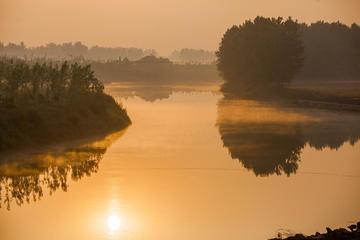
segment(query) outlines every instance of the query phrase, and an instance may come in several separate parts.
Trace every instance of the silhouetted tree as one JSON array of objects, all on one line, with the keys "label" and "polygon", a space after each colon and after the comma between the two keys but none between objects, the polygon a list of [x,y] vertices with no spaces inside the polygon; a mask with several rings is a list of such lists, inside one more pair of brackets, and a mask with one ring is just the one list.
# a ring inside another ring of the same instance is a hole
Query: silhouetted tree
[{"label": "silhouetted tree", "polygon": [[15,105],[21,102],[28,102],[29,100],[34,102],[45,101],[50,102],[58,99],[70,93],[74,94],[85,93],[90,93],[101,94],[104,88],[103,84],[95,77],[90,65],[83,65],[75,62],[69,65],[66,61],[59,64],[50,62],[28,62],[23,60],[6,58],[0,58],[0,90],[3,94],[0,95],[0,105]]},{"label": "silhouetted tree", "polygon": [[227,30],[222,39],[217,55],[217,65],[220,72],[225,80],[224,90],[233,90],[241,85],[247,85],[256,88],[281,88],[292,79],[301,66],[303,61],[302,57],[303,49],[300,37],[299,24],[290,18],[284,20],[281,18],[270,18],[258,17],[251,21],[247,21],[243,24],[239,26],[234,26]]}]

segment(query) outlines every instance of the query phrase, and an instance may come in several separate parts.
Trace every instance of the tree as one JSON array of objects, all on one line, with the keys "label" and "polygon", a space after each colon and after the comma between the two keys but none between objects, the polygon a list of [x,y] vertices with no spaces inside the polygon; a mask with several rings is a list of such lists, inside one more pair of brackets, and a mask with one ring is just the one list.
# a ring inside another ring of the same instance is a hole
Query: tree
[{"label": "tree", "polygon": [[355,35],[360,33],[358,27],[355,23],[350,27],[339,22],[328,23],[323,21],[319,21],[310,25],[302,24],[301,27],[302,39],[304,46],[304,65],[297,76],[297,80],[314,81],[351,80],[359,79],[360,75],[359,69],[360,63],[360,56],[355,53],[360,51],[359,39]]},{"label": "tree", "polygon": [[243,24],[239,26],[234,26],[227,30],[222,39],[217,55],[217,65],[220,72],[225,81],[223,88],[225,91],[229,90],[233,92],[244,86],[259,89],[280,89],[291,80],[302,65],[303,61],[302,56],[303,50],[298,23],[290,18],[284,20],[281,18],[270,18],[258,17],[251,21],[247,21]]},{"label": "tree", "polygon": [[76,95],[81,94],[102,94],[104,89],[102,82],[96,77],[90,65],[84,65],[77,63],[68,64],[68,62],[34,62],[18,59],[14,59],[4,57],[0,59],[0,107],[3,105],[13,106],[25,103],[40,104],[57,102],[62,99],[67,99],[68,94]]}]

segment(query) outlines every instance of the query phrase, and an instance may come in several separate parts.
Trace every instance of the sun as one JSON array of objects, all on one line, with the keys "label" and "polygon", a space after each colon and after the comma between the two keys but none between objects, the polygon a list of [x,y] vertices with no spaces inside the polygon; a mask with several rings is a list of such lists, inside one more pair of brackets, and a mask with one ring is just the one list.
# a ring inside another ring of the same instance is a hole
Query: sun
[{"label": "sun", "polygon": [[120,227],[121,223],[120,217],[115,214],[111,214],[113,215],[108,216],[107,221],[107,226],[110,233],[113,233],[118,231]]}]

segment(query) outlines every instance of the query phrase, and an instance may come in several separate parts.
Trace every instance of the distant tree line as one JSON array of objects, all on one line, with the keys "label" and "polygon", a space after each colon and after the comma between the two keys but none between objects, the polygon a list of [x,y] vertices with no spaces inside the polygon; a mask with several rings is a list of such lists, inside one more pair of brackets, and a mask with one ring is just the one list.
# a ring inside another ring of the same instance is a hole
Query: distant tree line
[{"label": "distant tree line", "polygon": [[81,43],[81,42],[57,44],[53,43],[46,44],[45,46],[31,47],[27,47],[22,41],[20,44],[10,43],[6,45],[0,42],[0,55],[4,56],[13,57],[24,57],[30,59],[34,58],[63,59],[71,59],[80,57],[89,60],[98,60],[96,61],[113,60],[117,59],[120,57],[125,58],[125,57],[131,60],[136,60],[148,55],[157,55],[156,51],[152,49],[148,49],[144,50],[139,48],[106,47],[97,46],[89,47]]},{"label": "distant tree line", "polygon": [[266,89],[279,90],[286,86],[294,78],[302,80],[360,80],[360,27],[356,24],[349,26],[339,23],[332,23],[318,22],[310,25],[300,24],[292,19],[256,17],[253,21],[247,21],[241,25],[232,27],[226,31],[222,39],[217,55],[217,65],[221,75],[226,80],[222,90],[236,91],[236,89]]},{"label": "distant tree line", "polygon": [[169,84],[177,82],[197,83],[206,81],[210,82],[215,80],[219,80],[218,72],[215,64],[175,64],[168,59],[151,55],[135,61],[132,61],[126,58],[112,61],[101,62],[97,61],[91,62],[91,65],[98,77],[105,81],[117,81],[137,83],[139,82],[144,83],[169,83]]},{"label": "distant tree line", "polygon": [[201,49],[192,49],[184,48],[184,49],[173,51],[170,57],[171,60],[175,62],[186,63],[212,63],[216,61],[216,57],[215,52],[205,50]]},{"label": "distant tree line", "polygon": [[96,93],[102,93],[104,88],[103,84],[95,77],[90,65],[83,65],[76,63],[69,64],[67,61],[61,63],[43,62],[28,62],[23,60],[4,57],[0,59],[0,106],[11,106],[23,103],[30,103],[52,102],[57,101],[69,94]]}]

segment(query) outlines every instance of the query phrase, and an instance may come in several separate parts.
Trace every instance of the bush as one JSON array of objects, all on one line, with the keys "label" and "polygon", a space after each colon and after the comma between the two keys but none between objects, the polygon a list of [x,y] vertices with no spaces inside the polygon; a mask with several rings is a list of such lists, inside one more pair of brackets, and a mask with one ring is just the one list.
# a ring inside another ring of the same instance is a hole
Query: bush
[{"label": "bush", "polygon": [[51,63],[29,63],[21,60],[11,59],[1,59],[0,64],[1,74],[0,78],[1,82],[0,89],[4,93],[1,97],[0,108],[0,152],[18,146],[23,146],[46,143],[100,134],[123,128],[131,123],[125,109],[118,105],[112,97],[103,93],[103,86],[99,80],[95,78],[89,65],[84,66],[74,63],[70,65],[65,61],[60,65],[55,65]]}]

